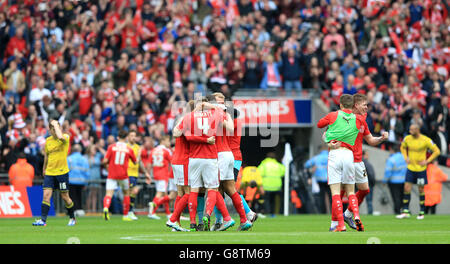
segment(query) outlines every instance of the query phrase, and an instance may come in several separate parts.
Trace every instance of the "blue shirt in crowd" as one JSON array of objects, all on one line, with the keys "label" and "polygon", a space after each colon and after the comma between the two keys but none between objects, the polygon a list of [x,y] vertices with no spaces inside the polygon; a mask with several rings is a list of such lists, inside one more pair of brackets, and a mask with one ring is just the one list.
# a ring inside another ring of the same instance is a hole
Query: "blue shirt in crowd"
[{"label": "blue shirt in crowd", "polygon": [[348,82],[347,82],[349,74],[350,75],[355,75],[356,70],[360,67],[354,62],[351,64],[346,64],[348,63],[343,64],[340,68],[341,73],[342,71],[343,78],[343,82],[344,86],[347,86]]},{"label": "blue shirt in crowd", "polygon": [[97,152],[94,157],[89,157],[88,159],[90,168],[89,171],[89,175],[90,173],[89,179],[90,181],[89,186],[97,187],[101,187],[98,181],[101,179],[101,162],[103,158],[103,156],[101,153]]},{"label": "blue shirt in crowd", "polygon": [[310,168],[314,166],[316,167],[316,169],[313,175],[313,177],[315,177],[317,182],[326,182],[328,181],[327,172],[328,156],[328,152],[327,150],[323,150],[317,155],[313,157],[305,163],[305,168],[309,169]]},{"label": "blue shirt in crowd", "polygon": [[422,18],[423,9],[424,9],[421,5],[417,5],[411,4],[409,8],[410,14],[410,25],[412,25],[418,21],[420,21]]},{"label": "blue shirt in crowd", "polygon": [[383,180],[383,183],[390,183],[399,184],[404,183],[407,169],[407,164],[404,159],[403,155],[399,152],[396,153],[392,154],[391,154],[387,160],[386,163],[385,172]]},{"label": "blue shirt in crowd", "polygon": [[69,173],[69,184],[78,185],[86,185],[89,178],[89,163],[86,157],[81,154],[80,152],[73,152],[68,158],[68,165],[70,170]]}]

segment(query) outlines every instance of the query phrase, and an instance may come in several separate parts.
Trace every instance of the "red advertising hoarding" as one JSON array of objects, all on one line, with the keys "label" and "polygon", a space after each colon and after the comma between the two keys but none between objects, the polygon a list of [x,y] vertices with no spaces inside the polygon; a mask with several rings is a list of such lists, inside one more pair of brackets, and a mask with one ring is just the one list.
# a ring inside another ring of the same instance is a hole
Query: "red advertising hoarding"
[{"label": "red advertising hoarding", "polygon": [[239,117],[245,126],[251,126],[265,124],[274,124],[282,126],[311,126],[312,118],[311,99],[305,99],[275,98],[254,98],[246,97],[244,98],[233,98],[234,107],[240,111],[241,115]]},{"label": "red advertising hoarding", "polygon": [[32,215],[30,206],[26,187],[16,188],[13,186],[0,186],[0,218],[4,218],[27,217],[31,217]]}]

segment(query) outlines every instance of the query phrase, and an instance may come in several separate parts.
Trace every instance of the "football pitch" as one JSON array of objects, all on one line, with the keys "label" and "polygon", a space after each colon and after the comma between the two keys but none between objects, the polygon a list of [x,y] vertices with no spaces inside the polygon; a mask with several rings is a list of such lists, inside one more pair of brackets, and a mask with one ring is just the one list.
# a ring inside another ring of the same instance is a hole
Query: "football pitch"
[{"label": "football pitch", "polygon": [[[281,215],[258,219],[251,230],[243,232],[236,232],[237,224],[227,231],[217,232],[172,232],[165,224],[166,218],[161,216],[161,220],[151,220],[144,216],[139,216],[139,220],[131,222],[123,222],[120,215],[112,215],[111,221],[104,221],[101,217],[87,216],[78,218],[77,226],[67,227],[68,217],[49,217],[45,227],[35,227],[30,224],[35,220],[30,218],[10,219],[0,219],[0,244],[64,244],[68,243],[91,244],[379,244],[450,244],[450,215],[426,215],[424,220],[417,220],[413,214],[410,219],[396,219],[394,215],[370,216],[366,215],[362,218],[366,231],[360,232],[347,228],[347,232],[337,233],[329,233],[330,215],[295,215],[286,217]],[[180,222],[186,229],[189,225],[188,220]],[[234,218],[238,223],[239,219],[235,214]]]}]

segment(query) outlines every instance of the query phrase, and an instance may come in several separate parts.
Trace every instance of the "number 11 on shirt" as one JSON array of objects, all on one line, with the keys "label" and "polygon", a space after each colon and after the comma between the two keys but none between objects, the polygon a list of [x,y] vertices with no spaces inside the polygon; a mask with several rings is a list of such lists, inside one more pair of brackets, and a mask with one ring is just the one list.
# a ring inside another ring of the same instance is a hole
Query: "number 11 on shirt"
[{"label": "number 11 on shirt", "polygon": [[115,157],[114,164],[117,165],[123,165],[124,163],[125,158],[126,154],[125,152],[115,152]]}]

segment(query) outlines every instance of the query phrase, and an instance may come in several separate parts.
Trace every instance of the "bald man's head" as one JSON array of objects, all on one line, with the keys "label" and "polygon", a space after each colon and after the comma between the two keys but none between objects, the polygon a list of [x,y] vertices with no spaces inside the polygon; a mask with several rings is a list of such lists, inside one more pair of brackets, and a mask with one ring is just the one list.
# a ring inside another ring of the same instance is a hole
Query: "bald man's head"
[{"label": "bald man's head", "polygon": [[415,137],[419,136],[420,132],[420,127],[416,124],[411,124],[409,129],[409,133]]}]

